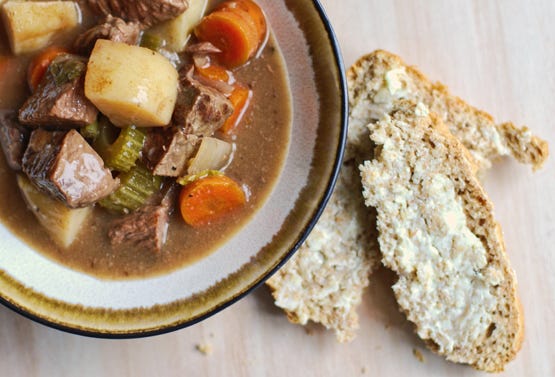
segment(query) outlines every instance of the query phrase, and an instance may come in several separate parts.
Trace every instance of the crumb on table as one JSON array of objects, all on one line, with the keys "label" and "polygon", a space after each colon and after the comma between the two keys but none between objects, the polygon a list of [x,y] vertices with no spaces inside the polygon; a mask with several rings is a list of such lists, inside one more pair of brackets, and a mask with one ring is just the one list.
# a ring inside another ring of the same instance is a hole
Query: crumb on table
[{"label": "crumb on table", "polygon": [[205,355],[209,355],[212,354],[213,350],[212,345],[208,343],[200,343],[195,346],[196,350]]},{"label": "crumb on table", "polygon": [[413,348],[413,354],[416,359],[420,362],[422,363],[425,362],[424,356],[423,355],[419,349]]}]

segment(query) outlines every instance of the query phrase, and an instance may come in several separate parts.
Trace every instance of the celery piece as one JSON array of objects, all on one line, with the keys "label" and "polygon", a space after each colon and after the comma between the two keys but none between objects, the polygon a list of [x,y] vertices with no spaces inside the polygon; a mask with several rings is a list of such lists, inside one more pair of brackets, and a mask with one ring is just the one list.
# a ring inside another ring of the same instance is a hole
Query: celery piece
[{"label": "celery piece", "polygon": [[63,85],[67,83],[71,82],[79,77],[84,73],[86,69],[86,65],[84,61],[78,58],[74,58],[64,54],[57,58],[52,62],[48,68],[49,73],[54,78],[54,82],[59,86]]},{"label": "celery piece", "polygon": [[134,126],[130,126],[122,129],[116,137],[118,129],[114,126],[105,121],[100,124],[99,136],[95,139],[93,147],[99,154],[110,169],[122,172],[126,172],[135,166],[146,138],[145,133]]},{"label": "celery piece", "polygon": [[100,127],[98,121],[89,124],[85,126],[80,129],[80,132],[83,137],[87,139],[94,140],[97,138],[100,132]]},{"label": "celery piece", "polygon": [[160,49],[164,47],[165,43],[165,41],[159,36],[154,34],[148,33],[143,33],[142,40],[141,38],[140,46],[158,52]]},{"label": "celery piece", "polygon": [[105,163],[111,168],[123,172],[129,171],[135,164],[139,156],[146,138],[145,132],[133,126],[122,129],[117,139],[110,147],[109,152],[109,156]]},{"label": "celery piece", "polygon": [[98,202],[102,207],[115,212],[128,213],[141,207],[149,197],[160,190],[162,183],[162,178],[158,176],[154,176],[147,168],[141,165],[138,165],[127,172],[123,173],[119,176],[120,180],[120,186],[116,191],[107,197]]},{"label": "celery piece", "polygon": [[99,129],[99,133],[95,139],[93,144],[93,148],[98,152],[100,156],[104,159],[108,154],[109,149],[112,143],[114,143],[118,136],[119,129],[109,122],[109,120],[103,116],[101,116],[98,121]]}]

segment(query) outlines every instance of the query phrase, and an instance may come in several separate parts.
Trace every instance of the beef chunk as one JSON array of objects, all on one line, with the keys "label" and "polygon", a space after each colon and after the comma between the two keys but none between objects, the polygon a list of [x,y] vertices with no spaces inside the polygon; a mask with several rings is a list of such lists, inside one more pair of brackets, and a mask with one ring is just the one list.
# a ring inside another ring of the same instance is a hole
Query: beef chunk
[{"label": "beef chunk", "polygon": [[180,88],[173,116],[173,124],[184,129],[187,134],[192,134],[198,136],[210,136],[223,125],[233,112],[233,105],[222,93],[187,76],[180,79]]},{"label": "beef chunk", "polygon": [[13,112],[4,112],[0,114],[0,143],[4,152],[8,164],[14,171],[20,171],[22,167],[21,165],[24,152],[26,148],[29,139],[30,131],[29,129],[19,124],[17,117],[17,113]]},{"label": "beef chunk", "polygon": [[119,180],[113,178],[110,171],[104,167],[104,162],[80,134],[75,129],[68,132],[57,131],[51,132],[42,129],[38,129],[32,132],[28,146],[23,157],[23,170],[34,184],[43,191],[62,201],[71,208],[84,207],[92,204],[112,193],[119,184]]},{"label": "beef chunk", "polygon": [[80,53],[80,54],[89,56],[95,44],[98,39],[105,39],[117,42],[125,43],[131,45],[137,45],[140,40],[140,32],[141,34],[140,24],[136,22],[127,22],[119,18],[108,15],[104,22],[87,30],[78,37],[74,44],[74,49]]},{"label": "beef chunk", "polygon": [[178,16],[188,8],[189,4],[188,0],[87,0],[88,5],[94,12],[105,16],[112,15],[128,21],[141,23],[143,29],[147,29],[152,26],[161,22],[172,19]]},{"label": "beef chunk", "polygon": [[166,182],[162,189],[150,198],[144,206],[136,211],[121,218],[114,220],[108,234],[111,241],[112,245],[121,245],[129,247],[133,247],[155,253],[159,253],[166,241],[169,222],[169,217],[173,211],[178,192],[180,186],[175,183],[170,183]]},{"label": "beef chunk", "polygon": [[150,205],[141,208],[121,218],[114,220],[108,234],[112,245],[124,245],[156,253],[160,252],[166,240],[169,221],[169,210],[167,206],[161,205],[156,206]]},{"label": "beef chunk", "polygon": [[25,125],[58,128],[65,128],[82,127],[95,121],[98,113],[96,108],[84,95],[84,75],[86,68],[86,62],[81,58],[73,55],[65,54],[54,59],[36,90],[19,111],[19,121]]},{"label": "beef chunk", "polygon": [[187,163],[197,149],[200,139],[194,135],[187,135],[182,129],[175,127],[170,127],[165,129],[153,129],[148,134],[142,151],[142,155],[146,165],[155,175],[173,177],[178,177],[186,174]]}]

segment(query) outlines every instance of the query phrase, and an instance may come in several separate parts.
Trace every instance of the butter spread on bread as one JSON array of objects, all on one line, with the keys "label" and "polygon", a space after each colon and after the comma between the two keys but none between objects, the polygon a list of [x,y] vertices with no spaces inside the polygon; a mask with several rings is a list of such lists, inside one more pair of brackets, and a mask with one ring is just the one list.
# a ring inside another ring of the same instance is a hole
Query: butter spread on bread
[{"label": "butter spread on bread", "polygon": [[523,334],[523,320],[516,292],[516,278],[507,258],[500,228],[493,216],[493,206],[475,175],[475,167],[464,146],[452,135],[439,116],[428,111],[424,105],[401,100],[392,112],[376,123],[369,126],[371,139],[376,145],[374,158],[361,165],[363,192],[367,205],[377,209],[377,224],[383,264],[398,274],[399,280],[392,286],[398,302],[408,319],[415,324],[418,335],[426,341],[430,348],[451,361],[470,364],[478,369],[492,372],[503,370],[504,365],[513,358],[520,347]]},{"label": "butter spread on bread", "polygon": [[[408,99],[415,101],[414,114],[420,117],[427,117],[430,111],[438,112],[440,118],[464,146],[457,149],[468,161],[467,169],[483,172],[499,157],[509,155],[538,169],[548,156],[547,143],[532,134],[526,127],[518,128],[511,123],[495,124],[492,117],[451,95],[441,83],[432,83],[416,69],[407,65],[398,57],[385,51],[378,50],[359,59],[347,72],[350,107],[348,137],[344,162],[335,191],[321,217],[306,241],[288,263],[268,281],[277,306],[283,308],[292,322],[302,324],[313,321],[335,331],[340,342],[353,340],[358,324],[357,308],[372,271],[376,268],[380,258],[377,242],[376,217],[374,209],[364,208],[357,165],[372,158],[373,152],[367,125],[372,124],[389,112],[395,112]],[[445,196],[452,205],[442,214],[450,232],[446,239],[456,238],[459,244],[467,243],[476,254],[480,249],[476,236],[465,230],[460,204]],[[493,298],[487,295],[487,286],[475,294],[483,298],[484,308],[472,307],[473,314],[466,318],[474,332],[481,331],[481,326],[473,326],[485,318],[480,312],[490,313]],[[436,190],[449,192],[451,183],[443,177],[437,176],[426,187],[430,196]],[[446,329],[442,333],[447,349],[456,348],[457,336]],[[428,267],[421,267],[420,278],[432,284],[434,276]],[[489,267],[487,275],[493,279],[498,275]],[[483,262],[483,258],[472,262],[478,265]]]}]

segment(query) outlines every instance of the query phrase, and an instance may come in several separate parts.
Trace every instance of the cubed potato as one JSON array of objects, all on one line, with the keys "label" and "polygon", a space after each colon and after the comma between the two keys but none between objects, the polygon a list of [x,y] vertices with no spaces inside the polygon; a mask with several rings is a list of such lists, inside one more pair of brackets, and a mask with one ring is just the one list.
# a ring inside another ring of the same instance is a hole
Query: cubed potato
[{"label": "cubed potato", "polygon": [[29,208],[34,214],[39,222],[45,229],[54,241],[63,248],[69,247],[75,240],[92,213],[92,207],[73,209],[67,207],[61,202],[40,191],[30,182],[28,178],[22,175],[17,175],[17,183]]},{"label": "cubed potato", "polygon": [[154,27],[149,31],[165,40],[167,44],[166,47],[175,52],[181,52],[184,50],[193,28],[200,22],[206,10],[207,0],[189,0],[189,8],[179,16],[171,20],[162,23]]},{"label": "cubed potato", "polygon": [[38,1],[34,2],[14,1],[7,1],[3,6],[2,14],[4,23],[13,53],[17,55],[32,52],[43,48],[47,46],[52,38],[58,33],[72,29],[81,23],[81,13],[77,3],[70,1]]},{"label": "cubed potato", "polygon": [[178,73],[171,63],[163,56],[149,49],[105,40],[98,40],[89,59],[85,81],[85,95],[92,103],[116,125],[122,127],[133,125],[140,127],[166,126],[170,122],[175,106],[178,87]]}]

